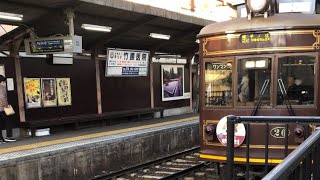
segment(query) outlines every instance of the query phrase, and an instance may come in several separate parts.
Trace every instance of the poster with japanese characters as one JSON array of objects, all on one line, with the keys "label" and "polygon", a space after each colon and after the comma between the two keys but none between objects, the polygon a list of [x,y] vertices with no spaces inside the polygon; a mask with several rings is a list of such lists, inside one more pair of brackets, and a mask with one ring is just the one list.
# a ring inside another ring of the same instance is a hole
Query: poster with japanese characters
[{"label": "poster with japanese characters", "polygon": [[128,49],[117,49],[109,48],[107,52],[106,70],[105,75],[106,77],[111,76],[125,76],[129,77],[134,76],[147,76],[148,71],[149,51],[132,50]]},{"label": "poster with japanese characters", "polygon": [[57,94],[58,98],[58,105],[61,106],[66,106],[71,105],[71,89],[70,78],[56,78]]},{"label": "poster with japanese characters", "polygon": [[37,108],[41,107],[41,95],[40,78],[24,78],[24,86],[25,98],[26,108]]},{"label": "poster with japanese characters", "polygon": [[50,107],[57,106],[57,100],[56,89],[56,85],[55,78],[41,78],[41,82],[42,96],[42,101],[43,107]]}]

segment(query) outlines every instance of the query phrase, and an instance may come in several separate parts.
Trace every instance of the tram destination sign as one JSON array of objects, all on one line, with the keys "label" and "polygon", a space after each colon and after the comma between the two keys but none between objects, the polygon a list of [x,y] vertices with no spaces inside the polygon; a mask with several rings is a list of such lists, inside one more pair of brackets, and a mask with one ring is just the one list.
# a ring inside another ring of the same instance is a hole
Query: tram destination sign
[{"label": "tram destination sign", "polygon": [[259,33],[245,34],[241,34],[240,37],[240,42],[244,44],[253,43],[266,42],[270,41],[270,35],[267,31],[266,33]]},{"label": "tram destination sign", "polygon": [[106,77],[111,76],[129,77],[130,76],[147,76],[148,71],[149,51],[134,50],[126,49],[119,49],[109,48],[107,52],[107,56],[106,67],[105,75]]},{"label": "tram destination sign", "polygon": [[82,37],[80,36],[58,36],[56,37],[39,38],[31,39],[25,39],[24,41],[26,54],[30,55],[33,54],[46,54],[67,53],[82,53]]}]

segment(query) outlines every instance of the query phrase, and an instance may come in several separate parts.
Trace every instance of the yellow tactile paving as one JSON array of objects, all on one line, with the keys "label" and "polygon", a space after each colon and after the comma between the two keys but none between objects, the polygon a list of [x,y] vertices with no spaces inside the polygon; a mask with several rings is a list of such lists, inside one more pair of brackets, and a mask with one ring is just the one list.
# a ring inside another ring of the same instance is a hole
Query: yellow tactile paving
[{"label": "yellow tactile paving", "polygon": [[127,132],[139,130],[149,128],[156,127],[173,124],[176,123],[184,122],[192,120],[196,120],[194,119],[199,117],[198,116],[195,116],[191,117],[182,119],[159,123],[134,127],[116,130],[105,132],[91,134],[66,138],[48,141],[38,143],[34,143],[26,145],[17,146],[8,148],[0,148],[0,153],[5,153],[18,151],[25,150],[47,146],[56,144],[69,142],[87,139],[117,134]]}]

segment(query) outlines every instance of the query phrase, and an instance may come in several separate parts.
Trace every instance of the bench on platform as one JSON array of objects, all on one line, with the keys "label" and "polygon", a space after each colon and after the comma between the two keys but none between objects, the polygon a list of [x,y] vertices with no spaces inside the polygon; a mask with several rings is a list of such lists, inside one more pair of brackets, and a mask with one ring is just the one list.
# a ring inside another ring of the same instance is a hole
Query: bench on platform
[{"label": "bench on platform", "polygon": [[91,114],[75,116],[48,119],[33,121],[29,121],[20,123],[20,127],[23,128],[27,128],[31,130],[31,136],[33,137],[35,136],[35,132],[37,128],[42,128],[46,127],[62,125],[73,124],[75,125],[75,129],[78,129],[79,123],[83,122],[98,121],[96,120],[105,121],[123,117],[138,116],[138,120],[141,120],[141,115],[149,114],[157,112],[160,112],[160,117],[163,118],[164,107],[156,107],[154,108],[148,108],[140,109],[128,110],[109,112],[104,113],[100,114]]}]

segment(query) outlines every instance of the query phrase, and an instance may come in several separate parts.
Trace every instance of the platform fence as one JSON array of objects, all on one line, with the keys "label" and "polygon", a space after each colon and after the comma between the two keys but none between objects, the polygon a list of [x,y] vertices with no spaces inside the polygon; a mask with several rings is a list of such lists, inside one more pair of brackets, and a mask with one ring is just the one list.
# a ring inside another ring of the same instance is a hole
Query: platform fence
[{"label": "platform fence", "polygon": [[[299,179],[303,180],[310,179],[320,179],[320,129],[318,128],[301,144],[291,153],[288,156],[288,137],[289,133],[288,128],[289,124],[320,124],[320,117],[308,116],[235,116],[231,115],[227,117],[227,172],[234,172],[234,125],[237,123],[244,123],[246,127],[246,171],[245,178],[249,180],[249,175],[250,165],[249,160],[250,154],[249,149],[250,151],[250,123],[261,123],[266,124],[265,143],[265,156],[264,171],[265,175],[264,180],[289,179]],[[284,160],[269,172],[269,150],[268,146],[269,136],[269,124],[285,124],[284,151]],[[231,173],[227,173],[227,179],[232,180],[234,175]]]}]

